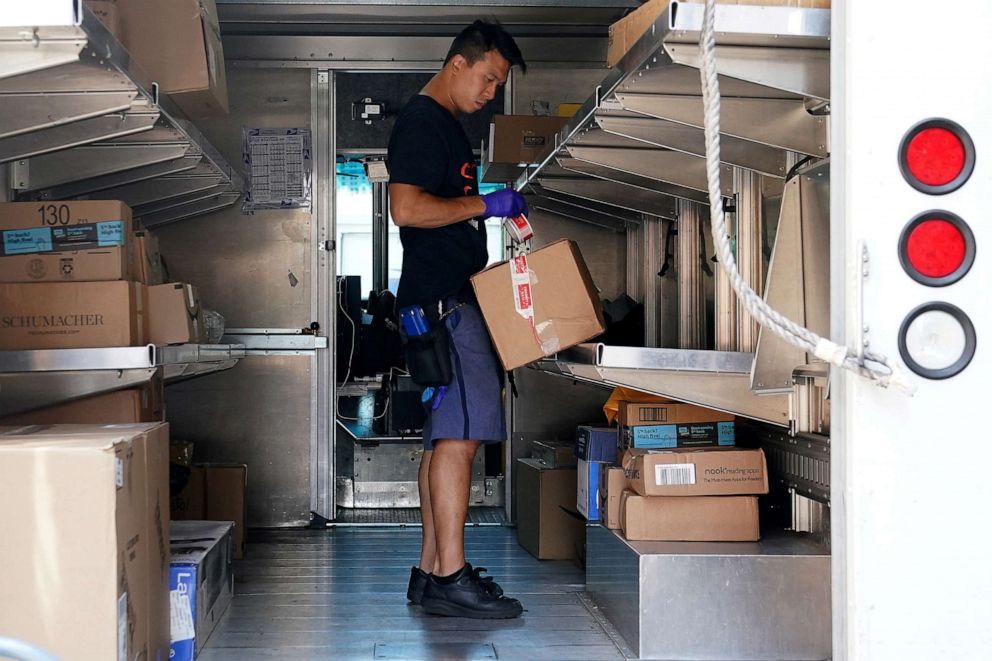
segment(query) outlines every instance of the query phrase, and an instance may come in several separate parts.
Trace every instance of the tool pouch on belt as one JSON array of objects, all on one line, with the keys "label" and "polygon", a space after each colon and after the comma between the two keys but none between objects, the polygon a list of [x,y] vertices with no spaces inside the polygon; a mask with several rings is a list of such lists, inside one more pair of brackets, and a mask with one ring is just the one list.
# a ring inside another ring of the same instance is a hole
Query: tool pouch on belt
[{"label": "tool pouch on belt", "polygon": [[448,385],[452,379],[452,365],[449,349],[450,338],[445,322],[437,319],[435,314],[430,320],[430,330],[426,333],[416,336],[409,336],[401,329],[407,368],[413,382],[419,385],[435,387]]}]

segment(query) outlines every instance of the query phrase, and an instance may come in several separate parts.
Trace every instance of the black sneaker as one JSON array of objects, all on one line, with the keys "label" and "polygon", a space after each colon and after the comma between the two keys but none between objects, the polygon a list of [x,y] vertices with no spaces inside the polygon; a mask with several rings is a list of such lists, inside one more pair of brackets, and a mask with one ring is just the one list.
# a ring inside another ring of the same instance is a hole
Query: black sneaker
[{"label": "black sneaker", "polygon": [[472,568],[470,564],[466,564],[472,572],[473,576],[484,586],[489,594],[495,597],[502,597],[504,593],[501,587],[495,581],[492,577],[483,577],[482,574],[488,571],[485,567],[480,567]]},{"label": "black sneaker", "polygon": [[425,586],[427,585],[429,575],[418,567],[415,566],[411,568],[411,575],[407,592],[407,597],[408,601],[416,605],[420,604],[423,598]]},{"label": "black sneaker", "polygon": [[466,564],[462,569],[453,576],[450,582],[440,582],[435,576],[429,576],[423,593],[422,606],[426,612],[436,615],[482,619],[509,619],[519,617],[524,609],[518,600],[492,594],[484,581],[477,576],[470,564]]}]

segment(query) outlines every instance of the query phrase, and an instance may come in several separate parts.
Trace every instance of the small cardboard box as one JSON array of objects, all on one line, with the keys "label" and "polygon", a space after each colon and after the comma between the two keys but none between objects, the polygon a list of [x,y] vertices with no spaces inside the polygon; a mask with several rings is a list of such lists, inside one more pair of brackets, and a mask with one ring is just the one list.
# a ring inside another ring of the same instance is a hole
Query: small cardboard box
[{"label": "small cardboard box", "polygon": [[[610,26],[608,44],[607,63],[608,67],[614,67],[669,6],[671,0],[647,0],[642,6]],[[830,8],[832,0],[717,0],[717,4],[776,6],[802,8]]]},{"label": "small cardboard box", "polygon": [[0,631],[64,659],[77,658],[110,659],[167,659],[169,619],[165,542],[167,510],[158,506],[167,495],[167,424],[137,425],[73,425],[0,429],[0,477],[5,495],[0,504],[6,542],[0,542],[0,562],[11,570],[0,575],[0,593],[8,607],[0,609]]},{"label": "small cardboard box", "polygon": [[171,498],[170,505],[171,520],[206,520],[206,494],[205,473],[204,469],[195,466],[185,467],[189,471],[187,479],[178,493]]},{"label": "small cardboard box", "polygon": [[642,497],[627,489],[621,496],[621,517],[623,533],[628,541],[756,541],[760,538],[757,496],[671,497]]},{"label": "small cardboard box", "polygon": [[569,120],[564,117],[516,115],[494,115],[490,126],[491,162],[505,164],[530,164],[540,162],[556,146],[555,136]]},{"label": "small cardboard box", "polygon": [[107,424],[116,424],[164,421],[164,406],[163,383],[161,377],[157,376],[148,383],[138,387],[97,395],[50,407],[6,417],[0,420],[0,425]]},{"label": "small cardboard box", "polygon": [[245,551],[246,519],[247,507],[246,500],[247,468],[244,464],[203,463],[192,466],[185,486],[171,501],[172,520],[196,520],[229,521],[233,523],[232,542],[234,559],[243,559]]},{"label": "small cardboard box", "polygon": [[138,283],[117,281],[113,282],[96,282],[0,284],[0,350],[111,347],[137,346],[145,343],[145,322],[146,318],[145,287]]},{"label": "small cardboard box", "polygon": [[617,530],[621,529],[620,510],[621,497],[627,486],[627,481],[623,469],[618,467],[605,464],[600,464],[599,506],[603,525],[609,529]]},{"label": "small cardboard box", "polygon": [[158,345],[201,343],[206,341],[205,329],[197,291],[192,285],[180,283],[170,283],[148,287],[148,342]]},{"label": "small cardboard box", "polygon": [[132,254],[132,261],[130,269],[134,279],[146,285],[159,285],[165,283],[165,275],[158,241],[157,237],[147,230],[142,230],[133,233],[134,247]]},{"label": "small cardboard box", "polygon": [[190,119],[203,119],[228,113],[228,97],[224,57],[215,0],[130,0],[117,5],[123,44],[132,57],[182,109]]},{"label": "small cardboard box", "polygon": [[630,489],[643,496],[697,496],[720,495],[752,495],[768,493],[768,478],[764,452],[759,449],[716,448],[712,449],[683,449],[640,452],[632,451],[625,453],[623,466]]},{"label": "small cardboard box", "polygon": [[658,425],[643,425],[623,428],[620,446],[622,450],[629,448],[658,449],[668,449],[690,447],[705,447],[734,446],[736,441],[735,422],[706,422],[704,423],[689,423]]},{"label": "small cardboard box", "polygon": [[233,598],[232,543],[231,522],[203,521],[172,521],[170,527],[171,556],[169,585],[172,614],[172,640],[169,661],[192,661],[200,652]]},{"label": "small cardboard box", "polygon": [[625,401],[620,403],[618,411],[618,423],[623,426],[632,427],[643,425],[660,425],[665,424],[733,422],[736,417],[732,414],[686,403],[668,402],[631,402]]},{"label": "small cardboard box", "polygon": [[585,534],[584,523],[579,515],[571,512],[575,505],[577,486],[577,473],[575,468],[545,468],[534,459],[519,459],[517,463],[516,506],[518,540],[521,546],[538,559],[573,559],[577,557],[577,547],[584,542]]},{"label": "small cardboard box", "polygon": [[614,427],[603,427],[582,425],[577,427],[576,444],[575,452],[577,457],[586,461],[605,462],[616,465],[618,450],[618,430]]},{"label": "small cardboard box", "polygon": [[577,469],[577,511],[591,521],[598,521],[601,516],[599,501],[601,462],[588,462],[579,458]]},{"label": "small cardboard box", "polygon": [[567,239],[543,247],[525,256],[497,264],[473,276],[471,280],[494,345],[505,369],[511,370],[593,338],[603,332],[605,325],[598,293],[576,244]]},{"label": "small cardboard box", "polygon": [[531,458],[536,459],[543,467],[553,468],[576,467],[576,457],[573,443],[562,441],[550,441],[537,441],[533,442],[531,450]]}]

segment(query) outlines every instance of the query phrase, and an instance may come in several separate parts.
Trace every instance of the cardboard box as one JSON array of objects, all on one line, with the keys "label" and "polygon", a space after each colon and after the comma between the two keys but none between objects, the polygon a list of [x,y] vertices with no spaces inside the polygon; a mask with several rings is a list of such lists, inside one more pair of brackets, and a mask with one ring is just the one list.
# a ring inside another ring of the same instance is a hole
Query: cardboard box
[{"label": "cardboard box", "polygon": [[159,285],[165,283],[165,271],[162,261],[159,245],[158,238],[146,229],[133,233],[134,248],[132,252],[132,262],[130,266],[130,270],[135,280],[147,285]]},{"label": "cardboard box", "polygon": [[541,162],[555,146],[555,137],[568,121],[568,117],[515,115],[494,115],[490,128],[491,162],[503,164],[531,164]]},{"label": "cardboard box", "polygon": [[51,202],[14,202],[0,203],[0,230],[53,227],[63,227],[71,225],[84,224],[119,220],[124,222],[126,235],[133,234],[133,221],[132,210],[124,202],[109,200],[70,200]]},{"label": "cardboard box", "polygon": [[525,256],[497,264],[473,276],[471,280],[494,345],[505,369],[511,370],[593,338],[603,332],[605,325],[598,293],[576,244],[567,239],[543,247]]},{"label": "cardboard box", "polygon": [[128,248],[119,246],[90,250],[46,253],[42,254],[16,255],[0,257],[0,283],[57,282],[78,282],[127,280],[131,279]]},{"label": "cardboard box", "polygon": [[768,478],[764,452],[759,449],[739,449],[721,448],[704,450],[696,449],[685,449],[639,452],[635,451],[625,454],[623,467],[630,489],[643,496],[696,496],[719,495],[751,495],[768,493]]},{"label": "cardboard box", "polygon": [[629,402],[625,401],[620,404],[617,420],[620,425],[630,427],[645,425],[719,422],[733,422],[736,417],[732,414],[690,404],[671,402]]},{"label": "cardboard box", "polygon": [[120,40],[121,32],[120,20],[118,12],[118,0],[84,0],[84,5],[89,8],[92,12],[117,39]]},{"label": "cardboard box", "polygon": [[246,522],[247,504],[246,497],[247,467],[243,464],[219,464],[208,463],[195,465],[189,468],[189,476],[184,487],[171,501],[172,520],[196,520],[229,521],[233,523],[233,550],[235,559],[243,559],[245,552]]},{"label": "cardboard box", "polygon": [[591,521],[598,521],[601,516],[599,501],[601,462],[588,462],[579,458],[577,469],[577,511]]},{"label": "cardboard box", "polygon": [[627,486],[624,469],[606,464],[600,464],[599,502],[602,524],[609,529],[617,530],[621,529],[620,510],[621,497]]},{"label": "cardboard box", "polygon": [[531,458],[535,459],[543,466],[550,468],[576,467],[576,457],[573,443],[561,441],[535,441],[532,445],[531,454]]},{"label": "cardboard box", "polygon": [[114,424],[164,421],[163,381],[159,375],[148,383],[136,388],[126,389],[85,398],[66,403],[0,419],[0,425],[107,424]]},{"label": "cardboard box", "polygon": [[0,609],[0,629],[8,636],[27,642],[61,658],[126,659],[168,659],[168,630],[169,624],[164,507],[157,507],[168,488],[166,468],[168,426],[163,424],[114,426],[76,425],[13,428],[0,432],[0,476],[6,496],[0,500],[0,518],[4,523],[4,541],[0,541],[0,562],[9,570],[0,575],[0,594],[10,607]]},{"label": "cardboard box", "polygon": [[516,496],[517,532],[520,545],[538,559],[573,559],[577,557],[577,548],[585,541],[584,523],[579,515],[569,511],[574,508],[577,489],[577,474],[575,468],[546,469],[533,459],[519,459],[517,463]]},{"label": "cardboard box", "polygon": [[621,519],[624,536],[630,541],[756,541],[760,538],[757,496],[642,497],[627,489],[621,496]]},{"label": "cardboard box", "polygon": [[33,283],[27,284],[0,284],[0,350],[139,346],[145,343],[145,287],[138,283],[117,281],[112,282]]},{"label": "cardboard box", "polygon": [[206,341],[205,327],[196,288],[188,284],[171,283],[148,287],[148,342],[158,345],[200,343]]},{"label": "cardboard box", "polygon": [[690,447],[705,447],[734,446],[736,441],[735,422],[707,422],[705,423],[690,423],[662,425],[641,425],[633,427],[624,427],[621,436],[620,448],[668,449]]},{"label": "cardboard box", "polygon": [[170,661],[192,661],[202,649],[233,598],[231,523],[210,521],[173,521],[170,526],[171,555],[169,588],[172,611],[172,643],[169,657]]},{"label": "cardboard box", "polygon": [[577,457],[587,461],[606,462],[612,464],[617,464],[618,446],[618,428],[583,425],[577,428],[577,438],[575,452]]},{"label": "cardboard box", "polygon": [[184,111],[190,119],[202,119],[226,114],[228,110],[228,98],[224,58],[215,0],[130,0],[118,6],[122,33],[122,42],[132,57]]},{"label": "cardboard box", "polygon": [[[669,6],[669,0],[647,0],[642,6],[610,26],[609,31],[607,62],[608,67],[614,67]],[[832,0],[717,0],[717,4],[774,6],[804,8],[830,8]]]}]

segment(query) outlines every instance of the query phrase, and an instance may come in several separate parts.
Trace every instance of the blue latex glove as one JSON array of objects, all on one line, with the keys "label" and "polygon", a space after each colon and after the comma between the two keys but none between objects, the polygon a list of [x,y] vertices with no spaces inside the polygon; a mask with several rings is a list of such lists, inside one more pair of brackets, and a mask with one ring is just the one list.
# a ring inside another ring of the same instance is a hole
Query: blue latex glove
[{"label": "blue latex glove", "polygon": [[529,213],[524,196],[512,189],[506,188],[481,196],[486,206],[484,215],[487,217],[514,217],[519,215]]}]

